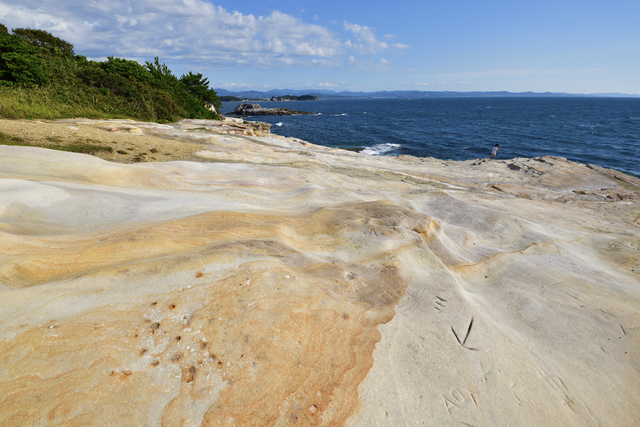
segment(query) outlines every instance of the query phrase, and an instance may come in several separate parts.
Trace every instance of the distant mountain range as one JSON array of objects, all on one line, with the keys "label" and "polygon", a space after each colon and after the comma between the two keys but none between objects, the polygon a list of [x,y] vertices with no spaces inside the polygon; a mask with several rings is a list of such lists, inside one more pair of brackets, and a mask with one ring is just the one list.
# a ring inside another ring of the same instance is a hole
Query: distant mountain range
[{"label": "distant mountain range", "polygon": [[478,91],[472,92],[438,91],[388,91],[366,92],[357,92],[343,91],[339,92],[328,90],[310,90],[276,89],[263,92],[259,91],[239,91],[235,92],[222,89],[214,89],[219,96],[235,96],[239,98],[254,99],[263,99],[270,98],[274,96],[295,95],[295,96],[310,95],[323,99],[338,98],[408,98],[412,99],[425,98],[470,97],[640,97],[640,95],[631,94],[609,93],[585,94],[576,94],[552,92],[516,92],[500,91],[482,92]]}]

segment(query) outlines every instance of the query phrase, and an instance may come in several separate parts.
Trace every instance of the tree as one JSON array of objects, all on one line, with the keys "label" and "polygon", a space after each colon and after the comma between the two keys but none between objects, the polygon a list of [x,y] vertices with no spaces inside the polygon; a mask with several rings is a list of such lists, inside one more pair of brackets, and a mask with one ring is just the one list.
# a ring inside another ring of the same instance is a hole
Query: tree
[{"label": "tree", "polygon": [[[161,90],[165,91],[173,97],[185,111],[187,117],[209,119],[219,119],[217,112],[211,111],[205,108],[205,100],[188,89],[186,84],[172,74],[171,70],[164,64],[160,64],[158,57],[154,57],[154,63],[146,62],[146,66],[152,77],[151,84]],[[213,100],[214,105],[220,104],[215,91],[211,91],[215,96],[214,98],[209,92],[207,98]]]},{"label": "tree", "polygon": [[133,79],[141,83],[148,84],[152,78],[150,70],[136,61],[117,58],[112,57],[114,56],[108,56],[108,61],[100,64],[102,68],[109,73],[116,74]]},{"label": "tree", "polygon": [[147,62],[145,63],[147,68],[151,74],[152,78],[152,83],[158,87],[163,88],[167,86],[174,86],[178,79],[173,75],[171,71],[166,64],[160,64],[158,57],[155,57],[153,63]]},{"label": "tree", "polygon": [[23,39],[28,43],[33,46],[44,48],[48,47],[60,49],[65,55],[72,57],[74,56],[74,48],[72,44],[66,41],[56,37],[44,30],[32,29],[26,29],[19,28],[13,29],[13,33]]},{"label": "tree", "polygon": [[204,101],[205,103],[212,104],[219,110],[222,106],[219,98],[217,94],[213,89],[209,89],[209,83],[208,78],[202,77],[204,76],[200,73],[195,74],[189,71],[189,73],[180,77],[180,82],[184,84],[188,92]]},{"label": "tree", "polygon": [[40,63],[37,53],[39,49],[30,45],[22,38],[18,36],[4,31],[0,31],[0,79],[2,86],[11,86],[14,84],[30,86],[36,86],[46,83],[48,80],[47,76]]}]

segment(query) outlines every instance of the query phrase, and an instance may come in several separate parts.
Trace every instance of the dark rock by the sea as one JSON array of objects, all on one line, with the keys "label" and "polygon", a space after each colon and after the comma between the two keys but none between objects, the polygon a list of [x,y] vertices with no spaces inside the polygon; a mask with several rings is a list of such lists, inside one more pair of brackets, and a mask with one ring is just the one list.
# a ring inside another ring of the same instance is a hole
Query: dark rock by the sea
[{"label": "dark rock by the sea", "polygon": [[261,104],[241,104],[235,108],[234,113],[235,115],[244,116],[267,115],[286,115],[309,114],[313,114],[313,113],[302,111],[292,110],[281,108],[264,108],[259,105]]}]

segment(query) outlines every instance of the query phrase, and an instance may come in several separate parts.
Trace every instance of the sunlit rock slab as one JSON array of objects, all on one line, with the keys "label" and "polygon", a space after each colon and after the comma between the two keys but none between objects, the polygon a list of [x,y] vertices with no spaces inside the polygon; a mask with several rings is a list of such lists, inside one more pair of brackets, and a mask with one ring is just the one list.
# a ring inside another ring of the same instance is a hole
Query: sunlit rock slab
[{"label": "sunlit rock slab", "polygon": [[[640,417],[640,219],[637,179],[612,171],[553,158],[455,162],[430,159],[374,157],[316,146],[297,139],[220,134],[208,137],[191,161],[120,165],[84,155],[22,147],[0,147],[0,384],[0,425],[138,425],[151,426],[342,425],[357,426],[388,425],[635,425]],[[135,124],[145,136],[181,138],[188,123],[169,125]],[[95,127],[121,123],[95,122]]]}]

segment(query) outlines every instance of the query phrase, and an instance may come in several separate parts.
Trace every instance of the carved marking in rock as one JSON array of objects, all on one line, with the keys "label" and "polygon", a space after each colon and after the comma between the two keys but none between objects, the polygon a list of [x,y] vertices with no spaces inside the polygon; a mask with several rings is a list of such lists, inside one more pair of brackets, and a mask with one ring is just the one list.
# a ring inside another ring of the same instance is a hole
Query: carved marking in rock
[{"label": "carved marking in rock", "polygon": [[521,405],[524,403],[523,401],[520,397],[528,388],[517,382],[510,387],[510,390],[513,395]]},{"label": "carved marking in rock", "polygon": [[396,310],[402,313],[406,313],[414,307],[417,302],[418,298],[416,296],[414,291],[408,290],[403,296],[402,303],[396,306]]},{"label": "carved marking in rock", "polygon": [[478,405],[478,398],[477,393],[467,389],[460,389],[454,388],[450,393],[442,395],[443,403],[447,412],[452,420],[454,419],[454,415],[458,416],[463,414],[464,412],[471,413],[475,412]]},{"label": "carved marking in rock", "polygon": [[445,308],[445,304],[447,301],[447,300],[442,298],[437,295],[436,294],[436,298],[434,302],[434,308],[439,312],[440,312]]},{"label": "carved marking in rock", "polygon": [[458,343],[463,347],[470,350],[475,351],[479,351],[478,349],[474,348],[468,347],[465,345],[471,331],[473,324],[473,322],[474,318],[472,317],[463,340],[460,340],[459,336],[458,335],[453,328],[452,326],[451,329]]},{"label": "carved marking in rock", "polygon": [[584,416],[586,415],[592,422],[595,422],[596,420],[588,406],[577,396],[570,392],[562,378],[556,375],[551,375],[539,368],[538,373],[543,380],[560,396],[563,401],[572,411]]},{"label": "carved marking in rock", "polygon": [[381,294],[380,297],[382,299],[387,303],[393,303],[397,301],[402,295],[400,292],[392,289]]}]

